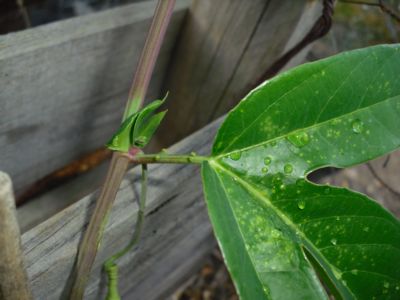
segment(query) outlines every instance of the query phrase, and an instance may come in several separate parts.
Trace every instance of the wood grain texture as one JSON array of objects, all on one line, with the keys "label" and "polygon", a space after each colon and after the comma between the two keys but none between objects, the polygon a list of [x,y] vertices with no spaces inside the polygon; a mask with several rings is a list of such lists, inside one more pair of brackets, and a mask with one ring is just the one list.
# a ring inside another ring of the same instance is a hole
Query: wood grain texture
[{"label": "wood grain texture", "polygon": [[[202,259],[215,245],[203,198],[199,167],[195,165],[151,165],[149,169],[149,186],[145,225],[141,243],[136,250],[121,260],[120,279],[120,290],[124,299],[164,299],[198,266]],[[91,194],[46,221],[23,234],[22,241],[28,274],[35,299],[60,299],[61,295],[68,295],[68,281],[81,237],[94,206],[96,194]],[[139,188],[139,169],[135,168],[128,172],[118,192],[117,197],[104,238],[86,293],[85,299],[101,299],[104,295],[105,278],[101,274],[101,265],[104,260],[128,243],[133,231],[138,206],[133,199],[137,199]],[[186,139],[170,149],[170,153],[188,153],[195,151],[200,154],[208,154],[213,138],[221,120],[218,120]]]},{"label": "wood grain texture", "polygon": [[[145,39],[155,7],[156,1],[145,1],[90,15],[70,19],[0,37],[0,169],[11,175],[17,193],[36,180],[104,144],[114,131],[120,121],[137,61]],[[189,3],[185,0],[177,1],[177,6],[168,31],[147,99],[154,99],[160,95],[160,87],[180,26]]]},{"label": "wood grain texture", "polygon": [[23,264],[23,260],[21,248],[20,232],[16,216],[16,211],[11,180],[9,176],[5,173],[0,171],[0,300],[16,299],[25,300],[32,299],[25,270]]},{"label": "wood grain texture", "polygon": [[[304,13],[309,10],[308,1],[272,0],[256,0],[252,1],[230,0],[215,1],[211,0],[195,0],[190,10],[181,35],[163,88],[170,91],[170,98],[169,109],[173,114],[168,114],[159,136],[167,145],[202,127],[234,106],[249,90],[256,80],[283,52],[288,43],[294,43],[303,37],[292,36],[293,31]],[[305,34],[309,28],[300,27],[300,31]],[[167,135],[171,130],[176,135]],[[314,21],[320,13],[316,12]]]}]

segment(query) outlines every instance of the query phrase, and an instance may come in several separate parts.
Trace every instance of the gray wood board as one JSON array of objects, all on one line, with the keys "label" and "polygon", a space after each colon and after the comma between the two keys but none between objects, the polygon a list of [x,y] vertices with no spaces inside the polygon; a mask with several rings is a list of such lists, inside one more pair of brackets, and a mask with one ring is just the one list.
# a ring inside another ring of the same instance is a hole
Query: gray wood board
[{"label": "gray wood board", "polygon": [[[302,26],[299,22],[304,14],[308,15],[311,23],[320,14],[320,10],[314,10],[307,0],[296,1],[286,0],[254,0],[250,1],[234,0],[195,0],[189,11],[189,16],[186,20],[164,84],[164,89],[170,91],[170,98],[175,99],[170,105],[170,110],[176,113],[167,115],[160,133],[160,139],[169,144],[181,139],[188,134],[204,126],[217,117],[223,115],[231,108],[252,88],[256,81],[271,64],[281,55],[288,44],[292,45],[301,39],[308,30],[307,26]],[[294,30],[298,27],[297,34],[293,35]],[[308,14],[312,8],[312,15]],[[166,134],[171,132],[175,134]]]},{"label": "gray wood board", "polygon": [[[147,1],[143,3],[137,3],[102,12],[58,22],[11,34],[0,36],[0,169],[11,175],[17,194],[26,187],[44,176],[104,144],[119,125],[135,69],[154,11],[156,1]],[[188,6],[188,0],[180,0],[177,4],[160,56],[150,88],[148,98],[153,99],[159,96],[160,88],[180,26]]]},{"label": "gray wood board", "polygon": [[[124,299],[163,299],[185,280],[201,262],[203,258],[215,245],[203,198],[198,165],[150,165],[149,170],[149,187],[145,227],[142,240],[138,248],[120,261],[120,290]],[[23,250],[28,274],[35,299],[60,299],[61,295],[67,293],[67,282],[71,272],[81,236],[93,208],[96,197],[95,193],[82,199],[51,218],[23,234],[22,239]],[[85,299],[102,299],[104,295],[105,278],[101,274],[101,265],[103,261],[126,244],[132,235],[137,211],[136,201],[140,187],[138,167],[129,171],[119,190],[100,251],[93,270]],[[169,149],[171,153],[188,153],[195,151],[200,154],[208,154],[213,138],[221,120],[218,120]]]},{"label": "gray wood board", "polygon": [[34,198],[23,205],[18,207],[17,212],[17,217],[21,232],[23,233],[46,220],[60,211],[64,209],[85,196],[94,192],[102,185],[107,172],[110,160],[108,159],[95,168],[73,179]]},{"label": "gray wood board", "polygon": [[[142,242],[137,250],[121,261],[121,290],[126,299],[163,299],[191,274],[196,267],[202,262],[202,258],[215,244],[204,205],[198,167],[191,165],[150,165],[150,184],[146,223]],[[22,235],[23,247],[28,273],[36,299],[57,299],[65,288],[70,274],[81,235],[94,204],[96,194],[84,198],[26,233]],[[139,190],[138,169],[129,171],[120,189],[116,203],[107,228],[104,242],[92,274],[92,279],[87,291],[87,299],[101,299],[104,295],[105,280],[100,274],[101,262],[126,243],[131,235],[136,218],[137,206],[133,201]],[[320,182],[329,182],[334,185],[349,186],[373,196],[396,214],[399,214],[399,198],[388,191],[372,175],[363,164],[352,168],[346,169],[324,178]],[[213,137],[220,122],[219,120],[173,147],[170,151],[174,153],[187,153],[194,151],[204,154],[208,153]],[[377,173],[396,190],[399,152],[394,152],[389,165],[383,168],[384,157],[372,162]]]}]

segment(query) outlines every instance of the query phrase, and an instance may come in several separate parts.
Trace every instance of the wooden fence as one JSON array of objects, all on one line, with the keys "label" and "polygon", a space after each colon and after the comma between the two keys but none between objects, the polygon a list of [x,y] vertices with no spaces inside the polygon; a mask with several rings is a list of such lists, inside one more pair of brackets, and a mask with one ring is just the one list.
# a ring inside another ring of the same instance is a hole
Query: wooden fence
[{"label": "wooden fence", "polygon": [[[119,124],[134,70],[155,6],[155,1],[145,1],[106,11],[55,23],[0,37],[0,169],[11,175],[17,194],[40,178],[104,144]],[[192,2],[180,0],[177,4],[151,85],[148,99],[154,99],[169,90],[169,116],[156,138],[164,145],[172,144],[198,129],[202,129],[171,148],[172,152],[187,153],[193,150],[201,154],[207,154],[221,119],[215,120],[233,106],[267,67],[287,49],[303,36],[320,12],[319,1],[263,0],[197,0]],[[144,234],[139,248],[122,260],[120,288],[124,299],[164,299],[196,269],[203,259],[215,245],[204,204],[198,166],[171,165],[150,167],[149,203]],[[35,201],[19,209],[23,229],[22,244],[28,276],[35,299],[60,299],[68,294],[68,282],[79,242],[96,198],[95,192],[77,201],[57,214],[47,217],[45,208],[59,202],[63,202],[71,188],[67,185],[41,203],[41,214],[46,216],[32,220],[31,213]],[[100,271],[102,261],[128,241],[133,229],[137,207],[134,200],[138,189],[138,177],[134,169],[129,172],[120,188],[100,252],[87,290],[86,299],[101,299],[104,295],[104,278]],[[95,180],[97,185],[102,178],[101,171]]]}]

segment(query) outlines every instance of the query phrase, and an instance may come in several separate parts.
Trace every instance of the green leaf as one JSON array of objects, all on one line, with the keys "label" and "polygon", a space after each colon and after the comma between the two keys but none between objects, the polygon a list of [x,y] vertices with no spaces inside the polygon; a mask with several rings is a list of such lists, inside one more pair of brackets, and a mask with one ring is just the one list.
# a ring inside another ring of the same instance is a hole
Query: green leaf
[{"label": "green leaf", "polygon": [[307,174],[323,166],[347,167],[372,159],[398,148],[400,144],[400,86],[397,81],[400,70],[400,47],[384,45],[353,51],[302,66],[276,77],[253,91],[229,114],[218,132],[213,148],[213,156],[202,167],[205,194],[211,220],[230,272],[242,299],[328,299],[318,277],[327,280],[332,293],[346,299],[400,299],[400,222],[377,204],[365,196],[345,189],[312,184],[306,180]]},{"label": "green leaf", "polygon": [[166,111],[157,114],[153,116],[155,110],[157,110],[164,102],[166,97],[162,100],[155,100],[138,112],[134,113],[123,122],[117,132],[106,145],[109,149],[117,151],[126,152],[133,146],[141,148],[145,146],[150,140],[165,115]]},{"label": "green leaf", "polygon": [[135,113],[129,117],[123,122],[118,130],[108,142],[107,141],[106,147],[110,149],[111,150],[124,152],[128,152],[133,142],[132,139],[132,127],[133,129],[139,114]]},{"label": "green leaf", "polygon": [[161,100],[156,100],[147,105],[147,106],[140,111],[134,130],[133,134],[134,136],[138,136],[138,134],[142,127],[146,124],[148,120],[154,112],[156,110],[164,103],[165,99]]},{"label": "green leaf", "polygon": [[151,138],[152,137],[159,126],[165,115],[167,111],[167,110],[156,114],[155,115],[150,117],[143,126],[139,128],[134,140],[133,144],[137,147],[141,148],[147,145]]}]

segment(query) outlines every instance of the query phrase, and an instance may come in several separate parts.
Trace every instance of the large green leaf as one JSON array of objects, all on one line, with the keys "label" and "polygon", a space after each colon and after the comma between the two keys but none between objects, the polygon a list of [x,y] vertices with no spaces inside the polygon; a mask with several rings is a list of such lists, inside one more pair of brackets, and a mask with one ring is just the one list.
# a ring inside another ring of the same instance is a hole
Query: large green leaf
[{"label": "large green leaf", "polygon": [[238,291],[242,299],[327,299],[327,295],[320,279],[337,298],[350,299],[400,299],[400,222],[377,204],[363,195],[344,189],[312,184],[305,178],[310,172],[323,166],[346,167],[372,159],[400,147],[400,46],[386,46],[373,47],[345,53],[313,63],[306,64],[273,79],[253,91],[229,114],[218,132],[213,148],[213,157],[203,163],[202,170],[206,200],[215,233]]}]

